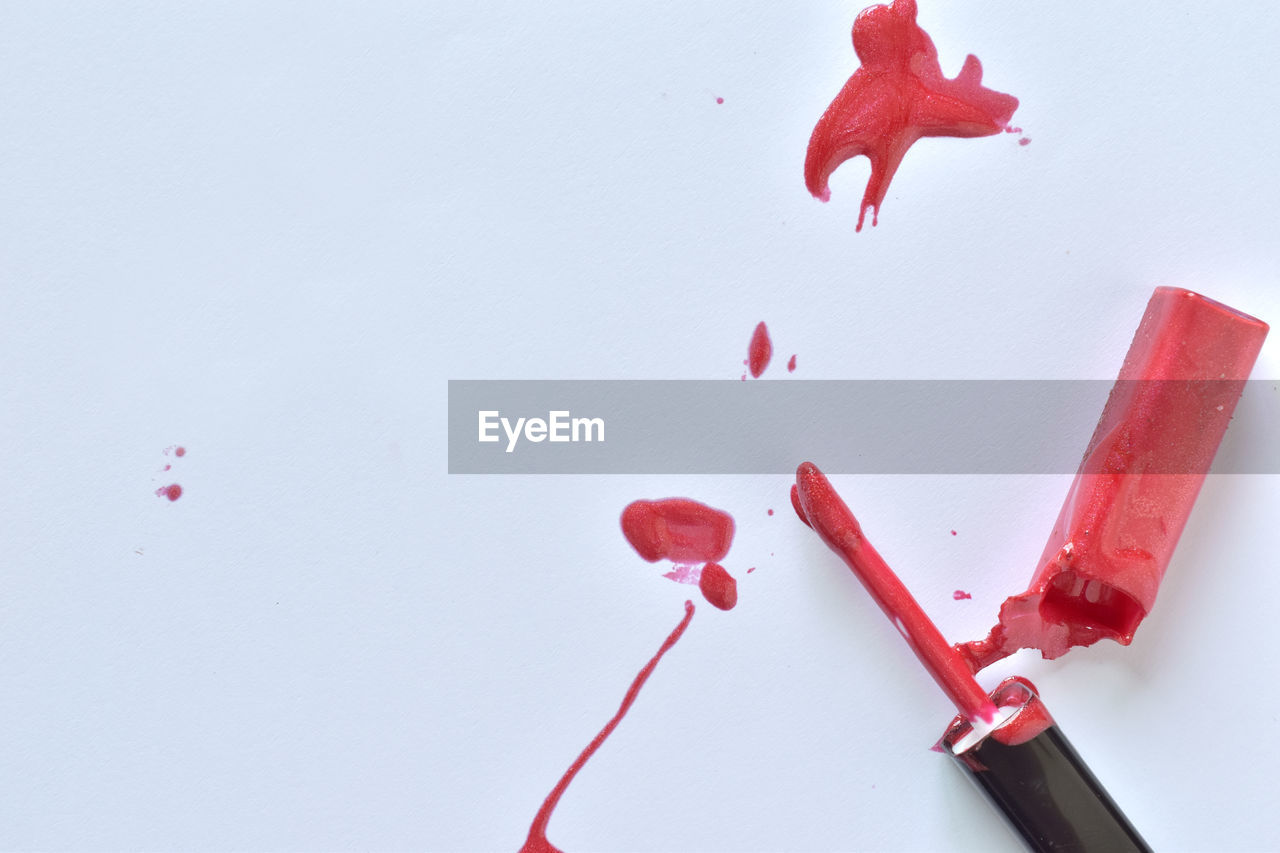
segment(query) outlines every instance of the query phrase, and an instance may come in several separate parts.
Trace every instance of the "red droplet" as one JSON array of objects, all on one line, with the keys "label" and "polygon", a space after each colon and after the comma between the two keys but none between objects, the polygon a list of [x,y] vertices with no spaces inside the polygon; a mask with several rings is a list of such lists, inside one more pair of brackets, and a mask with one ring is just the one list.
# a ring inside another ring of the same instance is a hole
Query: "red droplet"
[{"label": "red droplet", "polygon": [[181,457],[185,456],[186,451],[183,446],[177,446],[174,452],[177,457]]},{"label": "red droplet", "polygon": [[737,591],[736,580],[719,563],[709,562],[703,567],[699,583],[699,587],[706,600],[711,604],[721,610],[731,610],[737,603]]},{"label": "red droplet", "polygon": [[163,469],[163,471],[170,471],[172,466],[170,464],[166,464]]},{"label": "red droplet", "polygon": [[641,689],[662,658],[678,641],[688,626],[695,611],[693,603],[686,600],[684,617],[663,643],[659,650],[641,670],[631,684],[618,711],[575,760],[546,798],[535,817],[520,853],[561,853],[546,837],[547,824],[562,795],[577,774],[622,720],[638,696]]},{"label": "red droplet", "polygon": [[958,601],[964,599],[972,599],[972,595],[964,591],[960,590],[955,590],[953,593],[953,599]]},{"label": "red droplet", "polygon": [[767,510],[767,514],[770,516],[774,516],[774,510],[771,508]]},{"label": "red droplet", "polygon": [[1032,140],[1028,137],[1023,137],[1018,140],[1018,144],[1021,146],[1026,146],[1030,144]]},{"label": "red droplet", "polygon": [[182,487],[177,484],[173,484],[156,490],[156,496],[167,497],[169,501],[176,501],[182,496],[183,492]]},{"label": "red droplet", "polygon": [[734,521],[728,513],[686,498],[669,498],[661,500],[637,500],[627,506],[621,516],[622,530],[628,541],[641,557],[650,562],[666,559],[676,562],[713,562],[721,559],[728,553],[734,534]]},{"label": "red droplet", "polygon": [[747,573],[751,573],[755,571],[756,567],[752,567],[748,568]]},{"label": "red droplet", "polygon": [[793,354],[788,361],[787,368],[789,372],[794,372],[796,368],[796,356],[797,355]]},{"label": "red droplet", "polygon": [[853,25],[853,46],[861,64],[819,120],[812,134],[805,161],[805,183],[811,194],[823,201],[830,199],[829,177],[841,163],[862,154],[871,161],[871,175],[862,199],[856,231],[860,232],[867,209],[873,210],[873,226],[891,181],[905,153],[917,139],[928,136],[976,137],[1001,133],[1019,104],[1017,98],[982,87],[982,66],[976,57],[969,55],[956,79],[947,79],[941,71],[937,51],[929,36],[916,24],[916,0],[893,0],[891,5],[875,5],[860,12]]},{"label": "red droplet", "polygon": [[950,532],[952,536],[956,536],[957,535],[957,531],[953,529]]},{"label": "red droplet", "polygon": [[750,374],[757,379],[764,371],[770,362],[772,354],[772,346],[765,323],[761,321],[756,327],[750,340],[748,357]]},{"label": "red droplet", "polygon": [[723,104],[724,102],[724,98],[722,97],[716,97],[716,100],[715,98],[717,104]]}]

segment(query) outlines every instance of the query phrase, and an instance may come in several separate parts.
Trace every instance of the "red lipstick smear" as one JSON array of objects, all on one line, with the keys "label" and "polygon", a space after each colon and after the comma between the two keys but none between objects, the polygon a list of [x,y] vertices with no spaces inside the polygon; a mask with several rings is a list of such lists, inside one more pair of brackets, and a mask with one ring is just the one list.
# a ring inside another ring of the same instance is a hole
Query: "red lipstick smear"
[{"label": "red lipstick smear", "polygon": [[641,689],[662,658],[678,641],[688,626],[695,612],[693,603],[686,600],[684,617],[663,643],[657,652],[637,675],[631,684],[618,711],[575,760],[546,798],[534,819],[520,853],[562,853],[559,849],[550,843],[546,836],[547,825],[556,806],[572,780],[622,720],[638,696]]},{"label": "red lipstick smear", "polygon": [[1038,648],[1046,659],[1057,658],[1074,646],[1086,646],[1108,637],[1126,646],[1151,608],[1173,552],[1269,327],[1261,321],[1187,290],[1160,287],[1153,294],[1054,527],[1028,591],[1006,599],[989,637],[957,646],[975,672],[1021,648]]},{"label": "red lipstick smear", "polygon": [[953,599],[958,601],[961,600],[972,599],[972,595],[962,590],[955,590],[953,593]]},{"label": "red lipstick smear", "polygon": [[737,589],[736,580],[718,563],[710,562],[703,567],[699,581],[699,587],[705,599],[711,604],[717,608],[725,611],[733,609],[737,602]]},{"label": "red lipstick smear", "polygon": [[966,138],[993,135],[1005,128],[1018,105],[1017,98],[982,87],[982,66],[975,56],[969,55],[956,79],[944,78],[933,42],[916,23],[916,0],[894,0],[893,4],[868,7],[857,16],[852,31],[853,46],[861,64],[814,127],[805,162],[805,183],[812,195],[825,202],[830,198],[829,177],[841,163],[860,154],[869,157],[872,172],[862,199],[856,230],[860,231],[868,208],[873,211],[873,226],[891,180],[908,148],[919,138],[945,136]]},{"label": "red lipstick smear", "polygon": [[789,372],[794,372],[796,368],[796,360],[797,356],[793,354],[788,361],[787,368]]},{"label": "red lipstick smear", "polygon": [[865,537],[859,524],[822,472],[813,463],[805,462],[797,470],[793,499],[801,516],[828,546],[840,556],[907,642],[938,685],[966,719],[991,722],[997,707],[974,679],[963,658],[945,639],[901,581]]},{"label": "red lipstick smear", "polygon": [[772,346],[765,323],[763,321],[758,324],[753,333],[749,346],[748,368],[753,378],[759,378],[769,364],[772,354]]},{"label": "red lipstick smear", "polygon": [[165,497],[171,502],[176,501],[183,495],[183,488],[178,484],[171,484],[171,485],[157,489],[155,493],[158,496]]},{"label": "red lipstick smear", "polygon": [[621,517],[621,528],[628,541],[641,557],[650,563],[665,559],[680,563],[698,563],[713,562],[723,559],[731,545],[734,533],[734,522],[729,514],[693,500],[682,498],[668,498],[660,500],[637,500],[626,506]]}]

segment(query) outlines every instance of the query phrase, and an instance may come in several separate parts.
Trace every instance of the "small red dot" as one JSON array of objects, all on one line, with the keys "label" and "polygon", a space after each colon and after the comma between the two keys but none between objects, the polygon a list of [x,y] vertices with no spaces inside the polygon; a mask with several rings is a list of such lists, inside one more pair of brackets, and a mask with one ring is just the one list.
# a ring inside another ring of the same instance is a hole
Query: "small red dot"
[{"label": "small red dot", "polygon": [[773,516],[774,514],[774,510],[769,508],[767,512],[769,516]]},{"label": "small red dot", "polygon": [[953,530],[950,531],[951,535],[955,536],[957,535],[957,531],[953,529]]},{"label": "small red dot", "polygon": [[183,492],[181,485],[173,484],[159,489],[155,492],[157,496],[166,497],[172,502],[177,500],[182,496]]},{"label": "small red dot", "polygon": [[716,103],[719,104],[723,104],[724,102],[724,98],[722,97],[717,97],[716,99]]}]

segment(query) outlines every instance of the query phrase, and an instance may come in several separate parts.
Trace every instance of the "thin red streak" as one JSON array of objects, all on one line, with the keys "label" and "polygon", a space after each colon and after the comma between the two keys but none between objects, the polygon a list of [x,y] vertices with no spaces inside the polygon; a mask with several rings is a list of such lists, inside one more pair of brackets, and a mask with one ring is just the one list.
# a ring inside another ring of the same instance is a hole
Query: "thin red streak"
[{"label": "thin red streak", "polygon": [[534,819],[521,853],[560,853],[559,849],[550,843],[546,837],[547,824],[562,795],[577,774],[618,725],[638,696],[641,689],[662,658],[678,641],[690,623],[695,611],[693,601],[686,601],[684,617],[663,643],[657,652],[637,675],[630,686],[618,711],[575,760],[547,797]]},{"label": "thin red streak", "polygon": [[859,524],[827,479],[815,465],[806,461],[798,467],[795,495],[804,518],[830,548],[840,555],[883,611],[898,628],[930,675],[962,714],[971,719],[991,720],[996,710],[994,704],[974,679],[960,655],[945,639],[904,585],[864,536]]}]

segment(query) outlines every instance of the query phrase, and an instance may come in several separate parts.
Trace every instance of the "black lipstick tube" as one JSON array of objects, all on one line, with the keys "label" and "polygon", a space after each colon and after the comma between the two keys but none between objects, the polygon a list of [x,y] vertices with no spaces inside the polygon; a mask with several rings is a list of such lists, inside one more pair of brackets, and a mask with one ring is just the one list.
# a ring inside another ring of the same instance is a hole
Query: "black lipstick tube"
[{"label": "black lipstick tube", "polygon": [[990,696],[1000,711],[993,726],[985,731],[977,730],[967,719],[957,716],[938,744],[990,800],[1031,850],[1058,853],[1150,853],[1150,849],[1106,792],[1050,717],[1031,682],[1014,676],[1003,682]]}]

